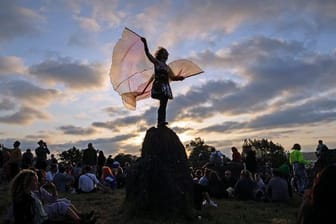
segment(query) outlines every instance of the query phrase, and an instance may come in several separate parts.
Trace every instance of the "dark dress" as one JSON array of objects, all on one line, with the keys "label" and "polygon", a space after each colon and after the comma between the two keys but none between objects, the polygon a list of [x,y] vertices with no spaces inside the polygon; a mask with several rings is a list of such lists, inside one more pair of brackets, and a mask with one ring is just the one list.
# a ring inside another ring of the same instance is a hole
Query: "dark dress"
[{"label": "dark dress", "polygon": [[151,97],[155,99],[159,99],[159,100],[163,98],[173,99],[172,91],[169,84],[169,76],[170,68],[164,63],[160,61],[156,61],[154,67],[155,65],[155,77],[151,93]]}]

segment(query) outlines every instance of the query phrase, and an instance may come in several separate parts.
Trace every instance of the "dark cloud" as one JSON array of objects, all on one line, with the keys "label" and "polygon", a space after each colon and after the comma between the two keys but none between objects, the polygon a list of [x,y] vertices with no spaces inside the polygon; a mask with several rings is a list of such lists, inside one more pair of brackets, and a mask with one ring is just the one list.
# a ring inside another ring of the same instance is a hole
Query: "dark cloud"
[{"label": "dark cloud", "polygon": [[66,125],[68,126],[62,126],[57,128],[62,131],[63,131],[64,134],[71,135],[77,135],[86,136],[91,135],[97,132],[96,131],[94,128],[88,127],[90,128],[86,128],[70,125]]},{"label": "dark cloud", "polygon": [[31,66],[29,70],[31,75],[35,76],[37,78],[46,82],[57,83],[61,83],[73,89],[78,90],[86,90],[94,88],[98,88],[105,84],[106,77],[107,71],[104,71],[102,64],[86,64],[74,61],[68,58],[60,58],[53,60],[47,60],[39,64]]},{"label": "dark cloud", "polygon": [[25,106],[24,106],[20,108],[19,111],[13,113],[5,116],[1,116],[0,119],[0,123],[14,124],[19,125],[23,125],[30,124],[35,120],[46,120],[50,118],[50,116],[44,112],[40,110],[38,109],[40,108],[33,108]]},{"label": "dark cloud", "polygon": [[42,21],[42,18],[35,12],[28,8],[18,6],[18,1],[14,0],[9,1],[0,1],[0,42],[8,41],[14,38],[35,34],[38,32],[38,23]]},{"label": "dark cloud", "polygon": [[3,81],[0,85],[0,95],[15,98],[16,101],[26,103],[24,104],[33,105],[40,105],[38,106],[44,105],[48,103],[53,99],[55,99],[61,95],[60,91],[53,89],[47,89],[41,88],[41,87],[27,81],[16,79],[18,80],[13,80]]}]

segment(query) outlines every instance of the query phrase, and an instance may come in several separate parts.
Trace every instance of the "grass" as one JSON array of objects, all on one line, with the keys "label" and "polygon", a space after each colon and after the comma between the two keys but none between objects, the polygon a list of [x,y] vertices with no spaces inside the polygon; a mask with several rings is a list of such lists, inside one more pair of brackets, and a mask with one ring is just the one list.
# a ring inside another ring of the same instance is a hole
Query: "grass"
[{"label": "grass", "polygon": [[[296,223],[296,213],[300,203],[300,198],[295,196],[288,204],[266,203],[263,202],[228,200],[223,199],[219,200],[215,200],[218,205],[218,208],[205,208],[199,212],[195,212],[194,219],[190,220],[178,219],[174,219],[174,220],[157,217],[153,214],[151,216],[141,217],[136,217],[133,215],[129,215],[124,202],[125,193],[123,189],[119,189],[112,193],[105,193],[99,192],[91,194],[60,194],[60,197],[65,197],[72,200],[73,204],[82,212],[88,212],[94,209],[98,217],[97,224],[108,224],[112,223],[125,224],[155,224],[159,223],[166,224],[183,224],[188,223],[211,224],[223,223],[228,224],[292,224]],[[0,204],[1,220],[3,220],[9,203],[8,185],[0,185]],[[202,216],[199,220],[198,216]]]}]

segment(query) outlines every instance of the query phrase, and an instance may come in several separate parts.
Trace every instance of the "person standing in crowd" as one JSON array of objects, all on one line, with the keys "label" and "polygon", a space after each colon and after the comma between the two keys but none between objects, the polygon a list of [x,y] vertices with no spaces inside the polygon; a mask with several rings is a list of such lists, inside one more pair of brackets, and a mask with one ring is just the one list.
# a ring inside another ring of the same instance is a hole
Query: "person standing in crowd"
[{"label": "person standing in crowd", "polygon": [[11,172],[13,176],[13,177],[17,174],[18,174],[21,168],[22,158],[22,152],[20,148],[20,144],[22,144],[18,141],[15,141],[13,145],[14,147],[12,151],[11,152]]},{"label": "person standing in crowd", "polygon": [[34,156],[31,151],[31,149],[26,149],[26,152],[23,153],[22,158],[22,169],[24,169],[31,168],[33,165]]},{"label": "person standing in crowd", "polygon": [[301,148],[300,144],[296,144],[298,143],[294,144],[292,148],[292,152],[290,154],[290,163],[292,166],[294,177],[297,187],[298,192],[301,194],[303,194],[307,184],[307,175],[305,165],[309,162],[305,160],[301,151],[300,152]]},{"label": "person standing in crowd", "polygon": [[97,164],[97,176],[100,177],[101,177],[102,173],[102,169],[106,162],[106,158],[103,151],[100,150],[98,155]]},{"label": "person standing in crowd", "polygon": [[218,150],[217,150],[213,147],[212,146],[211,150],[209,162],[209,164],[215,167],[215,168],[219,168],[223,166],[224,164],[224,154],[222,153]]},{"label": "person standing in crowd", "polygon": [[318,158],[320,157],[321,153],[322,153],[328,150],[328,146],[327,148],[326,144],[323,143],[323,140],[318,140],[318,144],[316,150],[316,154]]},{"label": "person standing in crowd", "polygon": [[319,140],[318,143],[315,153],[318,159],[317,164],[317,168],[318,170],[322,170],[324,167],[328,166],[330,162],[329,163],[330,158],[328,158],[328,147],[324,144],[322,140]]},{"label": "person standing in crowd", "polygon": [[53,153],[52,155],[51,153],[50,158],[50,165],[53,164],[58,164],[58,161]]},{"label": "person standing in crowd", "polygon": [[83,150],[83,159],[82,163],[83,167],[90,166],[91,166],[91,173],[92,171],[95,175],[96,174],[97,168],[97,150],[94,148],[92,143],[88,143],[88,148]]},{"label": "person standing in crowd", "polygon": [[256,157],[256,153],[251,147],[247,149],[245,159],[244,157],[244,162],[246,166],[246,169],[251,172],[251,173],[253,176],[255,172],[256,174],[257,168],[257,162]]},{"label": "person standing in crowd", "polygon": [[38,169],[41,169],[46,170],[48,164],[47,163],[47,155],[51,153],[50,152],[48,148],[47,143],[42,140],[41,139],[38,143],[39,147],[38,146],[35,150],[36,158],[36,163],[35,167]]},{"label": "person standing in crowd", "polygon": [[231,149],[232,153],[232,162],[234,162],[241,163],[242,161],[242,157],[237,148],[233,146]]}]

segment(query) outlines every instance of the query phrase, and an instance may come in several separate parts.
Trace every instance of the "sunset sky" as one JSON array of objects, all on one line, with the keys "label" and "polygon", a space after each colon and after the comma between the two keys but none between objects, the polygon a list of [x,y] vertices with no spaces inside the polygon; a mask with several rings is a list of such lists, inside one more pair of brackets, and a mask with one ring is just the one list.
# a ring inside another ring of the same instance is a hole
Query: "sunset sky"
[{"label": "sunset sky", "polygon": [[318,140],[322,139],[331,148],[336,148],[336,0],[285,0],[279,1],[243,0],[165,0],[161,1],[93,0],[2,0],[0,4],[0,143],[11,148],[15,140],[20,140],[23,151],[27,148],[35,149],[39,139],[45,140],[53,152],[69,149],[73,146],[86,148],[89,141],[107,154],[115,155],[120,152],[138,154],[146,131],[156,123],[158,100],[146,99],[139,102],[136,111],[127,110],[123,105],[120,96],[113,90],[109,76],[113,47],[121,36],[123,29],[127,27],[147,38],[150,51],[154,52],[158,46],[165,46],[170,53],[168,62],[181,58],[190,59],[203,69],[205,73],[177,82],[170,83],[175,97],[168,104],[167,116],[170,128],[176,132],[184,144],[197,137],[201,137],[206,143],[229,155],[231,146],[236,146],[240,151],[244,138],[258,139],[266,138],[280,144],[288,151],[295,142],[301,144],[304,151],[314,151]]}]

